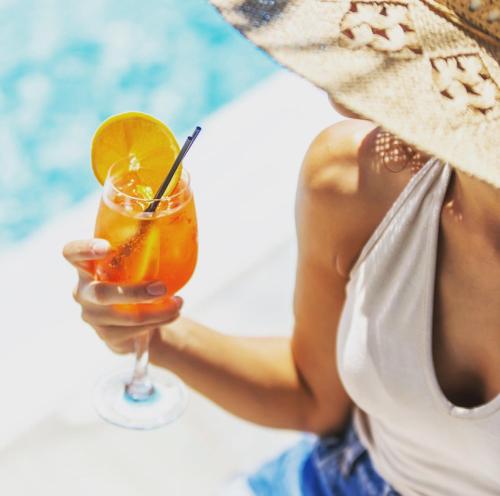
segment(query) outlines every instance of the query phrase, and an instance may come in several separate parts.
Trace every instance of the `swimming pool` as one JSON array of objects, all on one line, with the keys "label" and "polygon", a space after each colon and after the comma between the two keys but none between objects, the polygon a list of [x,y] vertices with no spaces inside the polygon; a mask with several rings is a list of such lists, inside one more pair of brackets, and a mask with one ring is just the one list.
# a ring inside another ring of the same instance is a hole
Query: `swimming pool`
[{"label": "swimming pool", "polygon": [[0,171],[0,251],[24,238],[61,211],[78,202],[97,187],[89,163],[90,140],[95,129],[108,115],[129,110],[138,110],[151,113],[168,123],[175,133],[183,135],[203,117],[234,98],[278,69],[274,64],[222,20],[215,10],[204,0],[89,0],[83,2],[57,0],[0,0],[0,45],[9,48],[0,50],[0,145],[2,160]]}]

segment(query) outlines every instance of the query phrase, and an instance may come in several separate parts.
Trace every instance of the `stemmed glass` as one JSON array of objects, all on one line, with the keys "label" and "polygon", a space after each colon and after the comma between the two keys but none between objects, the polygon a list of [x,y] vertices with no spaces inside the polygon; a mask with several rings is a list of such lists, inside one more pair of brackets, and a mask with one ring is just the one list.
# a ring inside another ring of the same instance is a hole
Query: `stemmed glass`
[{"label": "stemmed glass", "polygon": [[[161,280],[167,288],[167,295],[153,303],[130,305],[115,305],[116,310],[123,312],[132,318],[161,310],[168,299],[187,283],[194,270],[197,257],[197,221],[189,174],[183,169],[179,182],[170,195],[155,200],[148,185],[154,181],[156,172],[139,166],[140,161],[127,159],[116,163],[110,168],[104,185],[95,227],[95,237],[108,239],[113,251],[103,260],[96,262],[94,274],[97,280],[119,284],[130,284]],[[148,372],[150,331],[135,339],[136,360],[133,372],[120,371],[102,379],[96,386],[94,397],[95,408],[103,419],[120,426],[135,429],[150,429],[164,425],[176,419],[184,411],[187,401],[186,386],[174,375],[166,371],[155,371],[153,378]]]}]

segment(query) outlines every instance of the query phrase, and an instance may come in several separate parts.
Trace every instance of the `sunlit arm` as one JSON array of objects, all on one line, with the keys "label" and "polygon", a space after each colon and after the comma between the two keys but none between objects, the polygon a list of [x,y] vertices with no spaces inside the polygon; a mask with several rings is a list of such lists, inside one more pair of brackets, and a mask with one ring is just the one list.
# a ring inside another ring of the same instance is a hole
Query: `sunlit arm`
[{"label": "sunlit arm", "polygon": [[255,338],[231,336],[222,334],[183,317],[162,329],[161,336],[153,340],[150,353],[152,363],[170,369],[192,387],[235,415],[260,424],[275,427],[308,430],[308,413],[314,406],[314,397],[300,378],[300,374],[294,362],[290,338]]},{"label": "sunlit arm", "polygon": [[152,344],[151,354],[152,362],[170,369],[191,386],[227,410],[241,417],[263,425],[324,433],[342,428],[349,417],[352,404],[340,381],[336,363],[336,333],[345,295],[347,277],[343,274],[364,240],[355,239],[351,234],[356,227],[352,219],[361,214],[357,194],[357,152],[360,140],[374,128],[372,124],[352,121],[335,125],[325,131],[313,142],[305,159],[298,190],[296,215],[298,246],[298,262],[294,301],[295,323],[292,338],[254,338],[226,336],[187,319],[180,319],[163,327]]}]

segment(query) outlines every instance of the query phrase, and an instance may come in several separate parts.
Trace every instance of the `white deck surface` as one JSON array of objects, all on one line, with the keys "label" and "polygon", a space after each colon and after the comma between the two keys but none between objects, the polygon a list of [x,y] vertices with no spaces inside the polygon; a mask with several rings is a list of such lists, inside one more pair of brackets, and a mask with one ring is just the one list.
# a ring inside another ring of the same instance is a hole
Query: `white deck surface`
[{"label": "white deck surface", "polygon": [[[131,358],[114,357],[79,318],[79,309],[70,297],[76,276],[60,255],[62,247],[67,240],[91,237],[98,199],[95,195],[0,258],[3,345],[0,349],[0,494],[11,496],[211,495],[235,474],[249,470],[293,442],[298,434],[257,427],[233,417],[193,392],[186,415],[166,428],[150,432],[132,432],[107,425],[98,419],[89,405],[93,382],[103,373],[121,364],[131,365]],[[280,73],[207,119],[198,143],[193,147],[189,161],[200,226],[200,258],[194,278],[180,294],[185,298],[184,314],[227,333],[262,335],[288,334],[291,328],[291,298],[294,276],[294,244],[293,205],[297,173],[308,144],[321,129],[339,119],[329,105],[326,97],[307,83],[287,73]]]}]

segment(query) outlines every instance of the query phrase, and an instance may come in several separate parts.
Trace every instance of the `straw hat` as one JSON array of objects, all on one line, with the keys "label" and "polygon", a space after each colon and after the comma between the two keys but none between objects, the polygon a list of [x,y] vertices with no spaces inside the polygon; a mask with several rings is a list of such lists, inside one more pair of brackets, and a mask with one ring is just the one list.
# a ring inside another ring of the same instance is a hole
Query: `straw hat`
[{"label": "straw hat", "polygon": [[325,90],[338,102],[355,112],[378,123],[404,140],[470,174],[500,188],[500,0],[211,0],[225,18],[254,43],[266,51],[279,62]]}]

